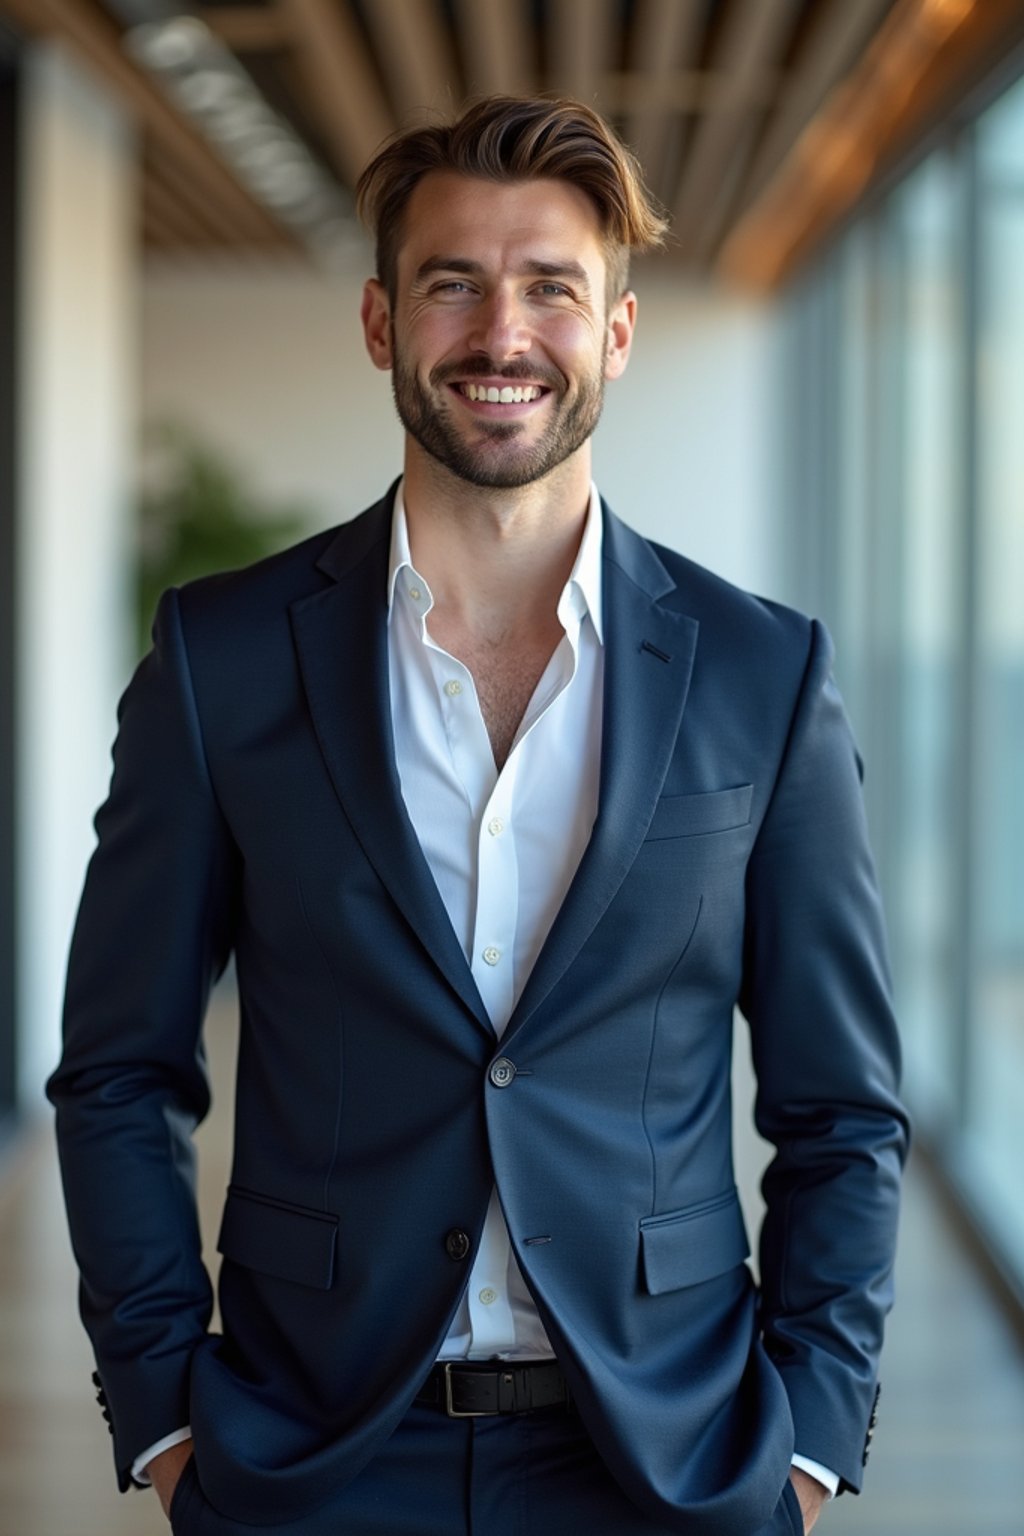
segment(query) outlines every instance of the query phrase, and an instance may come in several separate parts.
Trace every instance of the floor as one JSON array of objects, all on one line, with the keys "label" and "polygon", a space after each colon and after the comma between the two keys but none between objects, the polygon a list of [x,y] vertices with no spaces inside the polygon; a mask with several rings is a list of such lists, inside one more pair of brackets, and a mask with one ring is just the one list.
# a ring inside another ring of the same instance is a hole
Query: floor
[{"label": "floor", "polygon": [[[899,1269],[899,1297],[885,1358],[883,1397],[865,1495],[844,1497],[826,1511],[817,1529],[826,1536],[1020,1536],[1024,1531],[1024,1353],[960,1248],[925,1172],[910,1169]],[[90,1353],[76,1316],[74,1271],[68,1248],[49,1133],[43,1129],[0,1182],[0,1536],[167,1536],[153,1493],[116,1494],[106,1427],[92,1399]],[[227,1151],[222,1126],[228,1118],[230,1091],[221,1088],[216,1126],[209,1123],[200,1132],[201,1196],[208,1236],[227,1177]],[[223,1010],[208,1030],[215,1083],[228,1084],[234,1034],[229,1010]]]}]

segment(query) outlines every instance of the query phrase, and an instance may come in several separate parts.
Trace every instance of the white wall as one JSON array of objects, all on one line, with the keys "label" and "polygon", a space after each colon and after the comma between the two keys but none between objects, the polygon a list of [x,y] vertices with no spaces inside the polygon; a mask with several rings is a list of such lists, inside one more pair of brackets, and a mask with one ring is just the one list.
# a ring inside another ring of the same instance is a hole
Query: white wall
[{"label": "white wall", "polygon": [[772,472],[776,314],[771,306],[702,287],[690,286],[659,273],[638,276],[638,329],[626,377],[609,387],[604,416],[595,439],[595,477],[613,508],[641,531],[751,590],[770,591],[776,579],[773,530]]},{"label": "white wall", "polygon": [[376,372],[365,354],[359,318],[363,271],[329,278],[299,266],[253,267],[232,261],[193,267],[155,266],[146,271],[143,287],[142,411],[144,422],[179,421],[228,454],[260,496],[309,502],[321,527],[347,519],[378,498],[401,468],[401,434],[391,403],[389,376]]},{"label": "white wall", "polygon": [[90,817],[106,792],[115,703],[123,684],[130,632],[127,625],[128,519],[133,438],[136,313],[134,152],[130,133],[119,112],[92,79],[56,47],[30,53],[24,80],[21,244],[20,435],[18,626],[19,1089],[27,1108],[40,1102],[42,1081],[57,1060],[62,987],[68,940],[87,858],[94,843]]},{"label": "white wall", "polygon": [[[401,437],[391,402],[389,378],[375,371],[365,356],[358,316],[362,279],[369,270],[369,254],[364,267],[327,279],[301,269],[151,268],[144,281],[143,417],[147,420],[174,419],[190,425],[237,460],[257,489],[278,498],[309,499],[324,525],[352,515],[377,497],[401,467]],[[763,587],[773,580],[768,501],[773,312],[747,301],[689,288],[654,273],[639,277],[640,319],[635,351],[625,378],[610,387],[594,450],[598,483],[618,512],[648,535],[673,545],[745,586]]]}]

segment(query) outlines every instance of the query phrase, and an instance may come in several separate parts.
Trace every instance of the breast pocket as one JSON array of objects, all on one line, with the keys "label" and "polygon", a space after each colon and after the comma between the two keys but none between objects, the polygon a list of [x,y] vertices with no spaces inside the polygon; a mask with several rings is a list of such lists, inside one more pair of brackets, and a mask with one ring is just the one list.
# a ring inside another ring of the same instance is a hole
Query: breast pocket
[{"label": "breast pocket", "polygon": [[664,797],[657,803],[645,840],[649,842],[679,837],[689,837],[726,831],[747,826],[750,821],[753,785],[747,784],[715,791],[688,795]]}]

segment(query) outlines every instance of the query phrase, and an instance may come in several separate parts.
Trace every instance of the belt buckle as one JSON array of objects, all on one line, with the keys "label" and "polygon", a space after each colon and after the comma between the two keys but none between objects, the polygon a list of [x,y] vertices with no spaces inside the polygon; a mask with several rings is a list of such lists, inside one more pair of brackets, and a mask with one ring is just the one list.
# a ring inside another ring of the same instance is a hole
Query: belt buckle
[{"label": "belt buckle", "polygon": [[445,1361],[444,1368],[445,1410],[448,1417],[457,1419],[495,1416],[501,1410],[483,1410],[459,1411],[454,1408],[451,1375],[453,1362]]}]

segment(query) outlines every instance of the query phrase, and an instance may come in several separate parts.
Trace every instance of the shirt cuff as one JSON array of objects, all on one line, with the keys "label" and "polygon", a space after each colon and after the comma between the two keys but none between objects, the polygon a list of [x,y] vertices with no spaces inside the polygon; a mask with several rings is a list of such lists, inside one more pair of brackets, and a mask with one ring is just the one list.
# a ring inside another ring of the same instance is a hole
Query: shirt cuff
[{"label": "shirt cuff", "polygon": [[824,1487],[830,1499],[834,1498],[838,1490],[839,1475],[813,1460],[795,1453],[791,1459],[792,1465],[807,1473]]},{"label": "shirt cuff", "polygon": [[160,1440],[149,1447],[136,1458],[132,1465],[130,1475],[136,1486],[147,1487],[151,1485],[151,1480],[146,1469],[151,1461],[159,1454],[191,1438],[191,1430],[188,1425],[160,1439]]}]

